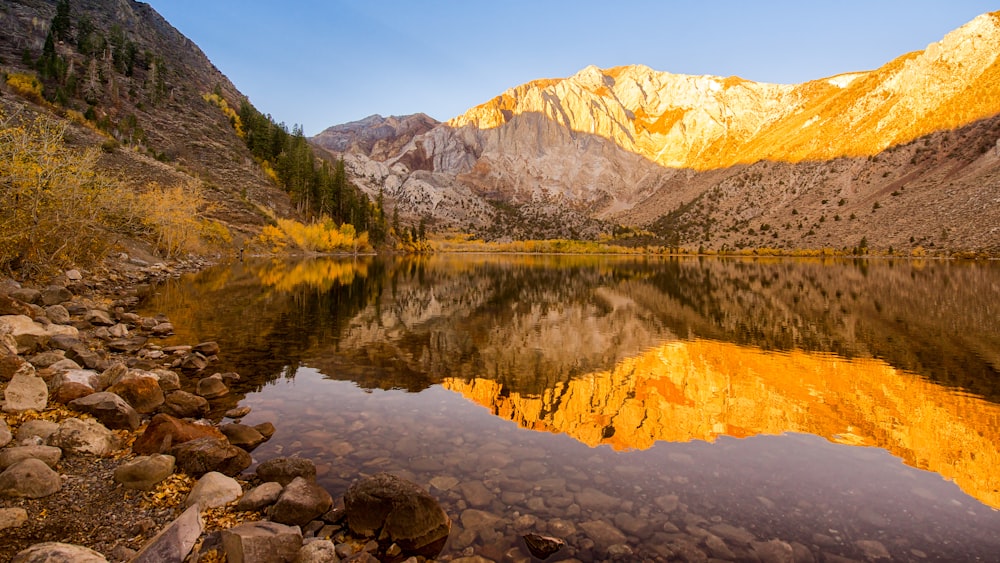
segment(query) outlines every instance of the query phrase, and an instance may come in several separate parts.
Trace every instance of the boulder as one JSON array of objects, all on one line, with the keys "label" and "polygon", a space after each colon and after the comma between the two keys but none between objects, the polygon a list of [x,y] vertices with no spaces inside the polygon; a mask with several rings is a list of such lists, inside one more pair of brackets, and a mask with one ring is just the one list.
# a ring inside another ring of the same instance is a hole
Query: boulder
[{"label": "boulder", "polygon": [[327,512],[332,505],[332,498],[324,488],[312,481],[297,477],[285,486],[278,499],[268,512],[269,518],[273,521],[285,524],[303,526]]},{"label": "boulder", "polygon": [[185,502],[186,508],[196,504],[202,509],[213,508],[223,506],[240,498],[243,492],[240,484],[233,478],[218,472],[212,471],[202,476],[192,488]]},{"label": "boulder", "polygon": [[114,393],[121,397],[140,414],[148,414],[153,412],[164,403],[164,395],[156,377],[126,377],[107,388],[108,392]]},{"label": "boulder", "polygon": [[60,361],[65,359],[65,352],[61,350],[48,350],[34,355],[27,360],[38,369],[42,369],[47,368]]},{"label": "boulder", "polygon": [[276,482],[266,482],[245,493],[240,499],[236,506],[236,511],[257,511],[275,503],[278,499],[283,489],[282,485]]},{"label": "boulder", "polygon": [[565,542],[558,538],[531,533],[522,536],[529,551],[535,557],[544,560],[557,552],[565,546]]},{"label": "boulder", "polygon": [[405,554],[433,557],[440,553],[449,535],[451,522],[447,515],[436,500],[416,484],[386,473],[379,473],[354,483],[347,491],[344,498],[347,523],[353,533],[367,537],[372,537],[380,533],[389,542],[398,544]]},{"label": "boulder", "polygon": [[69,324],[71,321],[71,317],[67,309],[62,305],[53,305],[45,308],[45,314],[50,321],[56,324]]},{"label": "boulder", "polygon": [[210,410],[208,400],[204,398],[182,390],[176,390],[167,395],[164,403],[161,408],[162,411],[172,416],[180,418],[197,418],[207,415]]},{"label": "boulder", "polygon": [[33,545],[14,556],[10,563],[107,563],[107,559],[99,553],[86,547],[57,542],[46,542]]},{"label": "boulder", "polygon": [[85,385],[92,390],[97,390],[99,383],[99,376],[96,371],[87,369],[72,369],[59,372],[54,375],[50,383],[51,387],[55,390],[66,383],[73,382]]},{"label": "boulder", "polygon": [[174,327],[171,323],[167,322],[159,323],[152,327],[151,331],[153,335],[160,336],[166,336],[170,335],[174,333]]},{"label": "boulder", "polygon": [[28,519],[27,511],[23,508],[0,508],[0,531],[7,529],[19,527],[26,523]]},{"label": "boulder", "polygon": [[258,521],[243,524],[221,532],[224,553],[229,563],[284,562],[294,562],[302,546],[302,535],[300,529],[294,526],[286,526],[279,523],[264,521]]},{"label": "boulder", "polygon": [[41,445],[24,445],[7,448],[0,451],[0,470],[4,470],[25,459],[37,459],[43,462],[51,468],[55,468],[62,455],[60,448],[56,447]]},{"label": "boulder", "polygon": [[260,432],[251,426],[235,423],[230,423],[219,427],[220,431],[226,436],[230,443],[249,452],[267,440]]},{"label": "boulder", "polygon": [[[102,359],[100,354],[90,349],[80,342],[69,347],[66,351],[67,358],[76,362],[87,369],[95,370],[102,366]],[[57,339],[53,337],[53,343]]]},{"label": "boulder", "polygon": [[16,438],[21,441],[35,437],[39,438],[43,441],[45,441],[58,430],[58,423],[42,419],[33,419],[22,423],[18,428],[16,434]]},{"label": "boulder", "polygon": [[131,559],[130,563],[155,563],[179,561],[185,561],[203,531],[203,524],[198,506],[193,506],[186,510],[170,524],[145,544],[141,550]]},{"label": "boulder", "polygon": [[146,491],[152,490],[157,484],[165,479],[174,472],[175,460],[173,456],[158,454],[147,456],[140,456],[115,468],[114,477],[115,481],[122,484],[125,488]]},{"label": "boulder", "polygon": [[199,438],[210,437],[224,440],[224,435],[214,427],[209,425],[187,422],[166,414],[161,413],[154,416],[145,430],[134,442],[132,448],[134,452],[141,454],[165,453],[171,448],[182,443]]},{"label": "boulder", "polygon": [[75,410],[92,415],[109,428],[134,430],[138,428],[140,423],[139,416],[135,409],[115,393],[105,391],[93,393],[70,401],[67,405]]},{"label": "boulder", "polygon": [[62,448],[64,454],[85,454],[106,457],[119,447],[119,439],[113,432],[100,423],[94,420],[84,420],[76,418],[69,418],[62,421],[57,432],[49,438],[50,445]]},{"label": "boulder", "polygon": [[62,385],[54,390],[50,400],[62,404],[67,404],[74,400],[87,396],[95,392],[93,388],[79,383],[71,382]]},{"label": "boulder", "polygon": [[248,415],[251,411],[251,407],[247,406],[240,406],[227,410],[224,414],[225,417],[233,419],[240,419]]},{"label": "boulder", "polygon": [[26,305],[25,303],[10,296],[0,294],[0,316],[15,315],[31,316],[31,308]]},{"label": "boulder", "polygon": [[314,464],[311,460],[303,458],[274,458],[259,464],[256,470],[257,476],[263,481],[273,481],[285,486],[297,477],[302,477],[311,481],[315,481],[316,475],[316,469]]},{"label": "boulder", "polygon": [[13,437],[9,427],[4,419],[0,418],[0,448],[4,447],[12,441]]},{"label": "boulder", "polygon": [[219,345],[213,341],[200,343],[192,347],[192,351],[199,353],[206,357],[207,357],[219,354],[220,349]]},{"label": "boulder", "polygon": [[339,563],[340,559],[336,552],[336,546],[331,540],[315,540],[303,545],[294,563]]},{"label": "boulder", "polygon": [[17,347],[17,353],[22,354],[32,353],[44,347],[48,342],[51,336],[44,326],[25,315],[9,315],[0,317],[0,332],[7,332],[14,337]]},{"label": "boulder", "polygon": [[29,364],[24,364],[13,376],[4,391],[4,401],[3,411],[8,412],[21,412],[29,410],[42,411],[48,403],[48,387],[43,379],[34,375],[34,368]]},{"label": "boulder", "polygon": [[197,384],[196,390],[196,394],[209,399],[221,397],[227,395],[229,391],[221,377],[216,374],[210,377],[200,379]]},{"label": "boulder", "polygon": [[61,489],[61,480],[58,473],[53,470],[43,461],[28,457],[9,467],[0,474],[0,498],[41,498],[55,493]]},{"label": "boulder", "polygon": [[9,296],[25,304],[37,304],[41,302],[41,293],[39,290],[32,288],[20,288],[14,290],[9,293]]},{"label": "boulder", "polygon": [[50,365],[47,369],[47,371],[53,374],[57,374],[65,371],[82,369],[82,366],[74,360],[68,358],[64,358]]},{"label": "boulder", "polygon": [[175,457],[178,470],[196,477],[212,471],[216,471],[233,477],[251,465],[252,459],[246,451],[232,445],[224,438],[217,438],[205,437],[184,442],[171,448],[168,452]]},{"label": "boulder", "polygon": [[96,309],[90,309],[84,315],[84,320],[95,326],[112,326],[116,324],[107,311]]},{"label": "boulder", "polygon": [[97,389],[100,390],[105,390],[109,387],[117,383],[129,374],[129,369],[125,364],[118,362],[113,364],[99,374]]},{"label": "boulder", "polygon": [[66,287],[57,285],[49,285],[41,291],[41,303],[46,306],[49,306],[63,303],[72,299],[73,295]]},{"label": "boulder", "polygon": [[157,380],[162,390],[166,393],[181,389],[180,380],[178,374],[172,371],[163,369],[157,369],[152,372],[157,378]]},{"label": "boulder", "polygon": [[9,381],[18,370],[22,368],[27,362],[14,352],[9,351],[6,347],[0,346],[0,381]]},{"label": "boulder", "polygon": [[267,440],[271,438],[274,434],[276,430],[274,426],[271,422],[266,422],[255,425],[251,427],[258,432]]}]

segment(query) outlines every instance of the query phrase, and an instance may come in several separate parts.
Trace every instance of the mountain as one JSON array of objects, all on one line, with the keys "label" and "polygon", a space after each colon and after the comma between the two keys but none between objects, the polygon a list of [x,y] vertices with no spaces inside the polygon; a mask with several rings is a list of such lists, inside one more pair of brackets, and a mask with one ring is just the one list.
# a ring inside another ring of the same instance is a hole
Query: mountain
[{"label": "mountain", "polygon": [[[469,228],[485,236],[511,237],[511,228],[496,229],[496,223],[508,216],[528,235],[577,229],[577,235],[610,230],[615,223],[647,229],[687,246],[807,248],[857,246],[863,237],[873,247],[911,250],[921,247],[1000,251],[1000,231],[985,227],[1000,224],[1000,206],[995,199],[1000,159],[1000,12],[980,16],[921,51],[905,54],[875,70],[849,73],[795,85],[757,83],[737,77],[676,75],[635,65],[604,70],[591,66],[568,78],[539,80],[518,86],[420,135],[398,141],[404,148],[391,158],[356,147],[349,168],[370,193],[381,189],[407,213],[429,215],[445,227]],[[494,208],[486,214],[464,213],[456,223],[444,194],[458,186]],[[553,230],[542,223],[563,214]]]},{"label": "mountain", "polygon": [[430,130],[440,123],[425,114],[420,113],[406,116],[390,116],[386,118],[376,114],[357,121],[330,127],[310,139],[314,144],[334,152],[360,152],[368,155],[377,160],[384,160],[396,154],[413,138]]},{"label": "mountain", "polygon": [[165,187],[195,185],[206,200],[205,213],[226,226],[237,240],[258,234],[270,214],[285,216],[294,215],[289,196],[268,179],[232,126],[231,118],[205,96],[212,93],[235,109],[246,99],[193,42],[179,32],[147,4],[130,0],[72,0],[63,24],[57,24],[57,0],[10,0],[0,4],[0,65],[6,76],[27,75],[39,77],[42,96],[33,100],[15,94],[10,84],[0,84],[0,104],[7,115],[45,113],[71,122],[71,141],[79,146],[104,146],[98,167],[139,190],[153,183]]}]

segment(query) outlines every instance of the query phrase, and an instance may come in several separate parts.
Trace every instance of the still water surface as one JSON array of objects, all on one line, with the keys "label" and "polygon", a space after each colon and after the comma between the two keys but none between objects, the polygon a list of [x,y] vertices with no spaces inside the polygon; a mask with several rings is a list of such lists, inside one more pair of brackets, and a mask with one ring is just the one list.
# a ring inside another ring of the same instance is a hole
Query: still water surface
[{"label": "still water surface", "polygon": [[442,559],[473,553],[499,561],[527,560],[521,534],[535,532],[565,538],[569,545],[553,559],[699,560],[996,560],[1000,555],[1000,271],[997,265],[909,261],[815,261],[711,259],[647,259],[583,256],[442,255],[419,259],[319,259],[295,262],[261,261],[221,267],[162,285],[143,307],[146,314],[165,313],[179,330],[166,344],[216,340],[222,349],[215,371],[237,371],[243,378],[214,412],[240,404],[253,407],[244,423],[274,422],[276,436],[252,453],[256,461],[295,454],[315,460],[321,482],[336,498],[357,476],[385,470],[421,483],[440,501],[455,523]]}]

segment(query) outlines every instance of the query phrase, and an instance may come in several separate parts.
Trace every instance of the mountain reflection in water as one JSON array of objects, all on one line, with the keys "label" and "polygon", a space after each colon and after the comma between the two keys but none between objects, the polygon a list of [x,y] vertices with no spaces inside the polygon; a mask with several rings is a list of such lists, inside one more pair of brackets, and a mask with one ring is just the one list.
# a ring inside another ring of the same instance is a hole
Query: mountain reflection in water
[{"label": "mountain reflection in water", "polygon": [[[345,417],[332,415],[322,430],[308,427],[295,403],[280,407],[275,386],[305,371],[322,377],[302,376],[303,401],[322,398],[322,379],[348,381],[364,390],[407,390],[438,401],[441,387],[455,392],[520,428],[562,434],[592,447],[603,445],[622,451],[654,451],[656,443],[716,442],[717,454],[729,450],[717,438],[807,433],[841,444],[882,448],[912,467],[936,472],[988,507],[1000,508],[1000,320],[995,299],[1000,293],[1000,268],[992,264],[875,260],[665,259],[632,257],[443,255],[413,259],[316,259],[296,262],[264,261],[222,267],[161,286],[144,306],[144,314],[167,313],[179,332],[163,344],[216,340],[223,349],[215,371],[235,370],[244,377],[212,411],[218,413],[245,398],[275,417],[279,432],[265,448],[292,453],[302,435],[353,434],[369,424],[384,428],[397,424],[391,418],[361,417],[345,429],[335,426]],[[375,458],[407,470],[410,458],[385,455]],[[345,405],[369,404],[358,396]],[[322,410],[312,407],[309,416],[322,418]],[[567,459],[571,473],[582,468]]]}]

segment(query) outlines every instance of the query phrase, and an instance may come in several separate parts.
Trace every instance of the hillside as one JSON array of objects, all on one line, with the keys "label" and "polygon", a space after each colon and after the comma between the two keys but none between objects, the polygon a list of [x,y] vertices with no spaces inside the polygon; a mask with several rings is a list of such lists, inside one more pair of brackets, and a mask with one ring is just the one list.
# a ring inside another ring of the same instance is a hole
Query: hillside
[{"label": "hillside", "polygon": [[[1000,12],[982,15],[921,51],[905,54],[873,71],[851,72],[796,85],[764,84],[733,77],[675,75],[636,65],[603,70],[590,66],[570,78],[538,80],[518,86],[410,140],[391,158],[354,146],[350,169],[369,194],[381,190],[406,213],[436,218],[439,228],[469,229],[490,238],[548,235],[595,236],[620,224],[647,229],[688,247],[735,248],[768,246],[783,248],[856,247],[863,241],[873,248],[911,251],[917,247],[1000,252],[1000,205],[994,195],[1000,182],[1000,121]],[[462,214],[449,205],[457,199]],[[496,228],[506,218],[513,224]]]},{"label": "hillside", "polygon": [[[0,101],[7,116],[42,113],[70,119],[74,133],[70,141],[82,147],[100,145],[104,147],[98,168],[141,191],[149,186],[197,186],[207,202],[203,209],[206,215],[224,224],[232,233],[237,244],[260,231],[270,212],[284,217],[294,213],[288,195],[267,178],[221,110],[203,96],[214,92],[235,108],[246,98],[208,59],[202,51],[146,4],[129,0],[75,0],[69,3],[68,26],[51,29],[57,10],[57,0],[14,0],[0,4],[0,66],[8,80],[12,75],[38,76],[44,100],[21,95],[5,81],[0,82]],[[51,46],[45,45],[50,35],[54,40]]]}]

